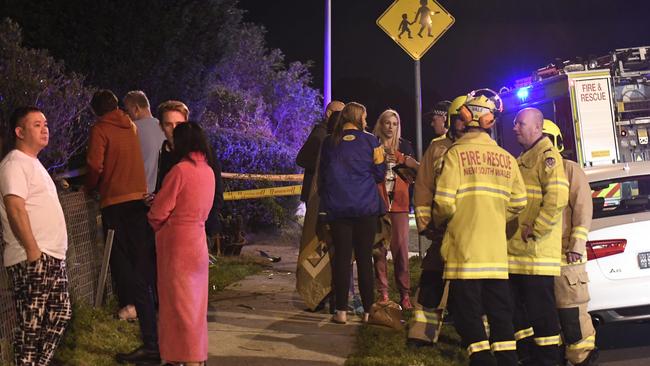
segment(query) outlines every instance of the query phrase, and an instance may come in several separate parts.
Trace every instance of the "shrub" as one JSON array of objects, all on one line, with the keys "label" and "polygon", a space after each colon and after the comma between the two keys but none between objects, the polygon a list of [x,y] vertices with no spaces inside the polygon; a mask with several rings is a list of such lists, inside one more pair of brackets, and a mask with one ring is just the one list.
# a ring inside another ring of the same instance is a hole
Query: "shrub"
[{"label": "shrub", "polygon": [[85,146],[90,118],[87,109],[92,90],[84,86],[84,77],[74,73],[66,73],[63,62],[53,59],[46,50],[31,49],[23,47],[21,29],[16,23],[6,18],[0,24],[0,97],[0,129],[7,134],[3,137],[7,140],[12,132],[8,129],[8,117],[17,106],[34,105],[42,109],[48,121],[50,136],[50,143],[39,156],[44,165],[49,171],[54,172],[64,169],[70,158]]},{"label": "shrub", "polygon": [[232,90],[222,86],[218,86],[208,97],[207,111],[203,117],[203,121],[210,121],[211,126],[217,128],[232,129],[236,129],[242,132],[252,132],[256,134],[263,134],[271,136],[269,125],[270,121],[266,115],[266,105],[261,97],[253,95],[250,91],[234,89]]},{"label": "shrub", "polygon": [[216,116],[216,124],[223,128],[235,127],[258,131],[271,136],[295,154],[303,144],[313,125],[321,116],[321,97],[318,91],[310,86],[312,80],[309,71],[310,63],[293,62],[287,65],[283,53],[277,49],[267,49],[264,38],[265,30],[261,27],[251,24],[244,24],[239,31],[231,36],[225,50],[225,55],[215,67],[215,83],[210,89],[206,110]]},{"label": "shrub", "polygon": [[[215,155],[222,165],[224,172],[242,173],[291,174],[298,172],[293,153],[281,143],[274,139],[267,136],[230,129],[211,127],[207,126],[207,130]],[[289,196],[231,201],[225,201],[223,216],[241,214],[247,226],[255,230],[267,227],[279,227],[288,220],[293,218],[299,202],[299,196]],[[264,188],[283,185],[295,185],[295,182],[287,183],[224,179],[225,191],[233,191]]]}]

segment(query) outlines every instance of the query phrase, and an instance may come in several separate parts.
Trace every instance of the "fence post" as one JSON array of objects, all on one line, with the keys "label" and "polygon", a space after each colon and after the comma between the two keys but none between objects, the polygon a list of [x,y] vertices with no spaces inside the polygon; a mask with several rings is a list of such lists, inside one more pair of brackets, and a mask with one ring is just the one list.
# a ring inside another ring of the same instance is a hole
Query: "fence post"
[{"label": "fence post", "polygon": [[104,252],[97,291],[94,304],[95,308],[97,308],[101,306],[103,302],[103,297],[105,288],[105,284],[107,277],[108,273],[108,269],[111,253],[114,236],[114,230],[110,228],[107,232],[106,242],[105,245]]}]

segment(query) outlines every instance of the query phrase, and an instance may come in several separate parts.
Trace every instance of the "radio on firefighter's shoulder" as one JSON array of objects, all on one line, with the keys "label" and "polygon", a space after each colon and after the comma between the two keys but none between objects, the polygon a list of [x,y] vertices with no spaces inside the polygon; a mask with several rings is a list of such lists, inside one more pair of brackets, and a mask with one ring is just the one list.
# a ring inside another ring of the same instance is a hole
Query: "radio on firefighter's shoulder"
[{"label": "radio on firefighter's shoulder", "polygon": [[406,164],[402,163],[403,164],[398,164],[391,169],[403,180],[410,184],[414,183],[416,178],[417,172],[416,170],[412,168],[407,166]]}]

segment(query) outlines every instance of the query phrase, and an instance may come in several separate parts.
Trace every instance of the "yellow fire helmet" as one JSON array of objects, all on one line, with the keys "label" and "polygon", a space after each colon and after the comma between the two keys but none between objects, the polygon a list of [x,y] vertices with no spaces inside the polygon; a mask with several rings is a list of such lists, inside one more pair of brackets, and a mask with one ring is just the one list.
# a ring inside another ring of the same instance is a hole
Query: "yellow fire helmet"
[{"label": "yellow fire helmet", "polygon": [[448,108],[446,127],[449,131],[451,127],[451,121],[457,118],[459,114],[459,110],[463,105],[467,99],[467,95],[463,95],[455,98],[451,103]]},{"label": "yellow fire helmet", "polygon": [[459,112],[461,118],[467,127],[479,127],[483,129],[488,129],[493,126],[499,113],[503,112],[503,102],[497,93],[490,89],[478,89],[468,94],[465,103],[460,107]]},{"label": "yellow fire helmet", "polygon": [[563,137],[561,131],[557,125],[552,121],[548,119],[544,119],[543,124],[543,131],[542,129],[543,134],[547,136],[551,141],[560,153],[564,150]]}]

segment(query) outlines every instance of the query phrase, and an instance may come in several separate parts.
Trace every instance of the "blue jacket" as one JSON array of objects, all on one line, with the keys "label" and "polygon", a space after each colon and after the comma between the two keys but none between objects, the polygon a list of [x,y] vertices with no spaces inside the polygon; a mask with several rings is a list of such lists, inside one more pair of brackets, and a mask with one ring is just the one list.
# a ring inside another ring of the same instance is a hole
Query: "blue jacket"
[{"label": "blue jacket", "polygon": [[354,129],[345,129],[342,141],[336,146],[331,136],[327,136],[322,144],[319,172],[320,213],[326,213],[325,220],[330,221],[342,218],[348,218],[383,215],[387,211],[378,191],[377,184],[383,181],[385,177],[386,167],[384,160],[384,151],[376,137],[372,134]]}]

